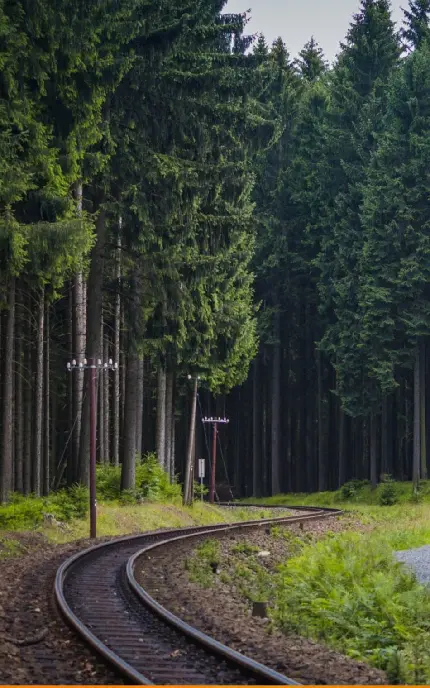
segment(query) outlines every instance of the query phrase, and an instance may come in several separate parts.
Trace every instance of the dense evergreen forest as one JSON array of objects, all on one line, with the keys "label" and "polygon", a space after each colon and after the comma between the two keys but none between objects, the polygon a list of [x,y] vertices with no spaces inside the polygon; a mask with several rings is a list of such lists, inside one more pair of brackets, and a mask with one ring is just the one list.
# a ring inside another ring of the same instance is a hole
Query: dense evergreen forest
[{"label": "dense evergreen forest", "polygon": [[410,0],[400,33],[391,20],[389,0],[363,0],[333,66],[328,65],[314,37],[294,59],[281,39],[268,46],[263,36],[247,36],[247,16],[224,14],[225,0],[13,0],[0,0],[0,391],[0,502],[12,492],[45,494],[63,484],[88,483],[90,434],[89,371],[66,373],[67,361],[114,360],[119,369],[99,371],[97,391],[97,449],[99,462],[122,466],[122,488],[134,489],[136,457],[154,451],[170,476],[184,476],[195,379],[199,376],[195,458],[208,456],[210,441],[201,416],[226,415],[231,421],[221,432],[217,483],[230,483],[236,496],[334,488],[354,477],[377,483],[383,473],[416,481],[427,478],[430,400],[428,396],[430,313],[430,0]]}]

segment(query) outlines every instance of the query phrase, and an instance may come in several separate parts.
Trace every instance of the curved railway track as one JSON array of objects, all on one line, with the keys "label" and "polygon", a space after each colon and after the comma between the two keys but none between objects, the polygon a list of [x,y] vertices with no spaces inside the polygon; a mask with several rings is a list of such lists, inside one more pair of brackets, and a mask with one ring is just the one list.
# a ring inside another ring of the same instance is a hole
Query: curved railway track
[{"label": "curved railway track", "polygon": [[254,529],[276,523],[285,525],[328,518],[342,513],[338,510],[303,507],[292,507],[297,515],[210,526],[156,531],[135,536],[121,538],[93,546],[69,558],[57,571],[54,592],[57,604],[66,621],[86,643],[112,665],[118,673],[129,682],[142,685],[161,684],[274,685],[299,685],[294,681],[225,646],[190,626],[161,606],[139,586],[134,576],[135,563],[142,554],[156,547],[167,547],[178,539],[203,538],[235,531]]}]

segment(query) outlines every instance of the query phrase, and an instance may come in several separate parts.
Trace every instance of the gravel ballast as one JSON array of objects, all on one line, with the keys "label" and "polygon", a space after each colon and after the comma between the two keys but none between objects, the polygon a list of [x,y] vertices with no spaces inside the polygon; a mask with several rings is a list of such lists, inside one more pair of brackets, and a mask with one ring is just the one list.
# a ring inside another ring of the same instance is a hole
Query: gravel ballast
[{"label": "gravel ballast", "polygon": [[430,584],[430,544],[419,548],[397,552],[395,555],[397,560],[405,564],[414,571],[419,582],[426,584]]}]

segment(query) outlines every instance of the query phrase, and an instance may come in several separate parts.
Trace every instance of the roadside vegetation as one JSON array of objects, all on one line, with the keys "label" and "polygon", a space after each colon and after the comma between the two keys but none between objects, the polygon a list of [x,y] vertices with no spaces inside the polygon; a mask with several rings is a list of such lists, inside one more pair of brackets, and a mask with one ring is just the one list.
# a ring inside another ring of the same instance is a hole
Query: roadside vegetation
[{"label": "roadside vegetation", "polygon": [[223,555],[217,541],[202,543],[186,561],[190,579],[203,587],[229,583],[250,606],[254,602],[266,602],[270,622],[266,628],[308,637],[348,656],[385,671],[391,684],[426,684],[430,683],[430,598],[427,588],[419,583],[413,573],[395,560],[394,552],[430,544],[430,482],[422,482],[418,491],[413,491],[411,483],[397,483],[387,478],[373,491],[367,482],[352,481],[337,492],[307,495],[283,495],[263,501],[275,504],[295,505],[302,504],[337,506],[361,521],[362,531],[329,532],[319,538],[306,533],[292,534],[288,529],[271,528],[271,538],[284,538],[286,555],[281,565],[260,557],[252,542],[232,545],[228,555]]}]

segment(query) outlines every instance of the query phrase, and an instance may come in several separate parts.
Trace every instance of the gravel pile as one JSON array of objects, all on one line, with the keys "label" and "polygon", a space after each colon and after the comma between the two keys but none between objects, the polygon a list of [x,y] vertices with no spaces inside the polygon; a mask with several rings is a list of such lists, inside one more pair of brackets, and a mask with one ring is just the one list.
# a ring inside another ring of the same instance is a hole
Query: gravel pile
[{"label": "gravel pile", "polygon": [[395,555],[397,560],[405,564],[412,569],[421,583],[426,584],[430,584],[430,546],[426,545],[419,548],[397,552]]}]

